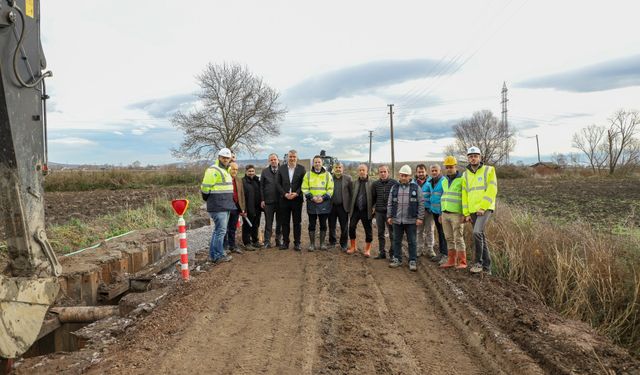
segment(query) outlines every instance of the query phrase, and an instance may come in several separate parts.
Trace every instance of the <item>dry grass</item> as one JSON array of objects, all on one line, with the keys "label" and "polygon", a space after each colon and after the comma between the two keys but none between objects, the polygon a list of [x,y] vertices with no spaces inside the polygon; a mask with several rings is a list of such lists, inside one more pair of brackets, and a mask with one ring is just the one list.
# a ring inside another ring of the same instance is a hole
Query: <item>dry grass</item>
[{"label": "dry grass", "polygon": [[[52,225],[47,231],[50,242],[56,253],[68,253],[94,244],[105,239],[134,230],[153,228],[167,228],[175,225],[177,219],[170,206],[168,198],[159,197],[152,202],[138,209],[126,209],[117,213],[105,215],[86,222],[74,218],[64,225]],[[200,196],[194,195],[187,198],[192,202],[200,202]],[[185,219],[190,217],[189,211],[186,212]]]},{"label": "dry grass", "polygon": [[638,252],[640,243],[636,235],[615,235],[597,230],[584,223],[577,222],[572,224],[558,225],[523,210],[503,205],[498,208],[488,232],[493,252],[494,270],[497,275],[528,286],[547,304],[566,316],[584,321],[619,344],[628,348],[636,355],[640,354],[640,256]]},{"label": "dry grass", "polygon": [[199,185],[202,179],[204,169],[173,169],[151,170],[112,169],[108,170],[87,171],[77,170],[65,170],[55,171],[46,177],[45,182],[45,190],[50,192],[57,191],[84,191],[100,189],[115,189],[142,188],[153,186]]}]

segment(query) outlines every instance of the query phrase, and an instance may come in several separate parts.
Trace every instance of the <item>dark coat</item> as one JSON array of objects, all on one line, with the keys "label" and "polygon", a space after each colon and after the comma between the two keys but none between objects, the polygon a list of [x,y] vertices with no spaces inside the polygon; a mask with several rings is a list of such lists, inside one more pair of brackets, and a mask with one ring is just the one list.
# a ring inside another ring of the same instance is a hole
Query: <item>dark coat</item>
[{"label": "dark coat", "polygon": [[[351,209],[351,204],[353,189],[353,184],[352,186],[353,180],[350,175],[343,174],[341,178],[342,180],[342,188],[340,192],[334,190],[334,196],[337,194],[342,194],[342,202],[344,210],[349,213]],[[334,174],[334,186],[336,180]]]},{"label": "dark coat", "polygon": [[276,168],[276,173],[271,172],[271,166],[268,166],[262,170],[260,178],[261,200],[265,202],[265,204],[276,204],[279,200],[279,195],[277,187],[277,179],[278,171],[279,167]]},{"label": "dark coat", "polygon": [[289,180],[288,164],[285,163],[279,167],[277,177],[277,190],[281,201],[287,201],[285,194],[290,192],[294,192],[298,194],[298,196],[294,201],[302,203],[303,201],[303,196],[301,188],[304,176],[306,172],[305,167],[299,164],[296,165],[291,184]]},{"label": "dark coat", "polygon": [[372,198],[374,203],[375,209],[378,212],[386,213],[387,209],[388,198],[391,188],[399,183],[394,179],[388,179],[384,181],[380,180],[374,181],[371,186],[372,194]]},{"label": "dark coat", "polygon": [[[367,205],[366,209],[368,214],[368,219],[372,220],[373,216],[373,205],[374,203],[372,199],[371,190],[371,184],[370,179],[367,178],[364,188],[365,188]],[[350,207],[350,212],[353,213],[356,204],[360,181],[358,177],[357,179],[353,180],[352,185],[352,197]]]},{"label": "dark coat", "polygon": [[261,212],[261,208],[260,205],[261,201],[260,196],[260,180],[256,175],[252,178],[245,176],[242,178],[245,200],[246,211],[248,215],[252,217]]}]

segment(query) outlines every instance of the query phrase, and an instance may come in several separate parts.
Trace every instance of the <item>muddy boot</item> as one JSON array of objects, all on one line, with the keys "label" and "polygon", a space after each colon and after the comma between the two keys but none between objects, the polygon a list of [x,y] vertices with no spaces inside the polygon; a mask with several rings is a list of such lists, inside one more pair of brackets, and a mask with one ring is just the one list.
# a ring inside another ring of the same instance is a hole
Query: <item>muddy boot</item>
[{"label": "muddy boot", "polygon": [[376,259],[386,259],[386,253],[383,247],[380,251],[379,249],[379,254],[375,257],[373,258]]},{"label": "muddy boot", "polygon": [[467,268],[466,251],[464,250],[460,251],[459,249],[456,253],[457,255],[457,264],[455,268],[458,269],[465,269]]},{"label": "muddy boot", "polygon": [[322,231],[321,229],[320,234],[319,242],[320,250],[326,250],[328,249],[326,245],[325,244],[326,231]]},{"label": "muddy boot", "polygon": [[350,254],[354,254],[357,250],[356,245],[356,239],[351,239],[350,242],[350,246],[347,251],[347,254],[352,255]]},{"label": "muddy boot", "polygon": [[369,258],[370,256],[370,252],[372,243],[371,242],[367,242],[365,245],[364,254],[365,257]]},{"label": "muddy boot", "polygon": [[310,247],[309,245],[308,251],[312,252],[316,250],[315,243],[315,231],[309,231]]},{"label": "muddy boot", "polygon": [[455,266],[456,264],[456,257],[457,251],[452,249],[448,251],[447,260],[447,262],[440,265],[439,267],[442,268],[450,268]]}]

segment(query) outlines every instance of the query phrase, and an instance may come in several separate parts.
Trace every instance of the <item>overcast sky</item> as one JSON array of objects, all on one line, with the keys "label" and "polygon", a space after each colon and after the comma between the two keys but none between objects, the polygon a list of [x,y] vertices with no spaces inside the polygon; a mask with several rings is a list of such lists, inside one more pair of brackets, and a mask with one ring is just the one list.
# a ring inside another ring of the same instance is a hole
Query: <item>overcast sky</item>
[{"label": "overcast sky", "polygon": [[570,139],[575,131],[591,124],[607,124],[607,119],[618,108],[640,109],[640,32],[638,28],[639,1],[534,1],[516,0],[468,1],[244,1],[193,1],[138,0],[125,3],[99,0],[71,1],[42,1],[42,37],[47,61],[55,76],[48,80],[50,161],[63,163],[158,164],[174,162],[169,149],[179,144],[182,135],[171,126],[170,119],[174,111],[191,109],[198,86],[195,78],[208,63],[237,62],[245,65],[279,92],[289,114],[281,125],[281,137],[266,140],[258,157],[296,147],[305,159],[322,149],[345,160],[368,159],[368,130],[374,130],[373,161],[390,161],[388,104],[393,103],[397,160],[430,160],[442,158],[444,146],[453,143],[451,126],[479,109],[489,109],[499,118],[502,82],[509,87],[509,123],[518,129],[517,145],[511,159],[530,161],[536,156],[535,135],[540,137],[542,154],[574,152]]}]

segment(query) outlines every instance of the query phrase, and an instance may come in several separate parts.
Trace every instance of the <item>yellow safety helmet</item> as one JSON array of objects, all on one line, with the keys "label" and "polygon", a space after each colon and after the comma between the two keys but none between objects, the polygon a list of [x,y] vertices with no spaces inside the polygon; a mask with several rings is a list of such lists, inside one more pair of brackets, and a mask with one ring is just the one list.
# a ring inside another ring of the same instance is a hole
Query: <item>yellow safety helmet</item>
[{"label": "yellow safety helmet", "polygon": [[446,156],[444,159],[444,163],[443,161],[444,166],[448,166],[457,165],[457,159],[453,156]]}]

